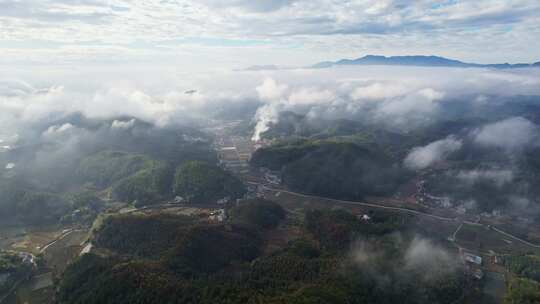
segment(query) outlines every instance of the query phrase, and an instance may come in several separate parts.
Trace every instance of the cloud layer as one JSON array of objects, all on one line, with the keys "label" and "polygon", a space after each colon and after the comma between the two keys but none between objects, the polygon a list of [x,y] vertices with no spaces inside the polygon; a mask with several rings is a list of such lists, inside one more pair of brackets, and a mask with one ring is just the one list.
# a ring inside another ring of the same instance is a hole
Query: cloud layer
[{"label": "cloud layer", "polygon": [[[28,127],[73,113],[82,113],[89,118],[103,118],[132,117],[162,126],[178,124],[193,124],[210,118],[221,109],[237,108],[253,115],[257,109],[255,117],[259,134],[279,120],[279,112],[287,110],[306,115],[309,119],[354,119],[370,124],[379,124],[402,131],[431,123],[447,113],[441,110],[457,100],[472,106],[484,106],[488,103],[510,102],[513,95],[540,95],[540,71],[534,69],[516,70],[452,69],[436,68],[365,67],[361,69],[353,68],[342,68],[319,70],[252,71],[188,74],[180,74],[167,70],[119,70],[104,74],[99,70],[84,70],[80,72],[68,72],[64,70],[48,73],[41,70],[13,72],[11,77],[0,82],[0,124],[4,138]],[[536,133],[536,127],[523,118],[515,118],[480,128],[471,134],[479,144],[502,144],[514,148],[532,141]],[[502,133],[507,132],[502,143],[496,140]],[[124,123],[118,123],[115,127],[129,127]],[[192,94],[185,93],[194,90]]]}]

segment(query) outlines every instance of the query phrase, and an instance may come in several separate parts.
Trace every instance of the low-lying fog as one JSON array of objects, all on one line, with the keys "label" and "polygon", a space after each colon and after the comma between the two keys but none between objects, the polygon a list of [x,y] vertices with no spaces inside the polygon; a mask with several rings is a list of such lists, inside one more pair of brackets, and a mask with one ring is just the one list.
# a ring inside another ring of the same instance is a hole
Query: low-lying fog
[{"label": "low-lying fog", "polygon": [[[105,142],[114,142],[122,138],[118,130],[130,130],[141,123],[149,123],[157,130],[199,129],[211,121],[230,120],[251,121],[253,140],[259,139],[260,135],[279,122],[280,114],[286,111],[302,114],[310,124],[336,119],[347,119],[402,134],[407,134],[435,124],[440,121],[478,120],[472,128],[457,131],[413,147],[399,165],[411,170],[422,170],[452,154],[477,149],[495,149],[509,156],[510,164],[504,168],[490,168],[448,173],[466,185],[478,180],[488,180],[503,188],[515,176],[513,159],[527,147],[536,147],[539,134],[540,113],[528,115],[527,108],[540,102],[540,69],[421,68],[416,67],[362,66],[321,69],[300,69],[265,71],[218,71],[191,75],[172,69],[166,70],[124,69],[112,71],[94,70],[81,71],[36,69],[32,71],[7,71],[0,81],[0,171],[30,169],[46,172],[75,158],[78,153],[91,150]],[[17,146],[34,147],[36,154],[8,154]],[[527,207],[529,200],[516,196],[516,206]],[[519,104],[520,111],[515,111],[514,104]],[[133,132],[150,132],[139,128]],[[138,144],[135,138],[130,145]]]},{"label": "low-lying fog", "polygon": [[16,134],[27,132],[30,127],[37,125],[46,125],[62,116],[79,112],[90,118],[132,117],[162,126],[199,122],[207,118],[215,118],[221,109],[233,108],[238,111],[245,108],[248,112],[258,108],[258,112],[254,119],[263,121],[258,127],[264,129],[264,122],[275,120],[279,111],[290,110],[300,113],[307,113],[312,117],[362,119],[394,126],[404,126],[408,128],[425,123],[446,113],[440,113],[440,102],[455,100],[479,105],[512,100],[505,97],[524,95],[540,95],[540,69],[523,69],[499,70],[366,66],[323,69],[306,69],[250,72],[246,71],[215,72],[196,75],[188,75],[171,70],[158,71],[154,70],[96,71],[43,71],[15,72],[0,78],[0,117],[2,146],[9,146]]}]

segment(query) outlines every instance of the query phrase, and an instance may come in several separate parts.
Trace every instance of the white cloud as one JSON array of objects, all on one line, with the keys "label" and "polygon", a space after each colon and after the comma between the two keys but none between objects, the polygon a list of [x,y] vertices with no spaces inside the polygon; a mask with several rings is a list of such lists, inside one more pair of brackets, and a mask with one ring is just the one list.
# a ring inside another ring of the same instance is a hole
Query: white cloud
[{"label": "white cloud", "polygon": [[314,87],[303,87],[296,91],[293,91],[288,98],[288,102],[295,105],[308,105],[329,104],[336,98],[335,94],[331,90],[327,89],[321,89]]},{"label": "white cloud", "polygon": [[282,8],[292,4],[296,0],[230,0],[225,2],[217,0],[205,0],[201,2],[208,4],[207,5],[211,8],[237,8],[249,11],[256,12],[271,12]]},{"label": "white cloud", "polygon": [[46,139],[52,140],[60,138],[71,132],[77,128],[70,123],[66,123],[62,125],[56,125],[50,126],[47,130],[43,132],[42,137]]},{"label": "white cloud", "polygon": [[403,85],[398,83],[386,83],[376,82],[371,84],[364,86],[356,88],[350,95],[353,100],[370,99],[379,100],[377,99],[394,98],[403,95],[408,92],[407,88]]},{"label": "white cloud", "polygon": [[0,96],[7,97],[14,97],[27,95],[32,93],[32,92],[36,90],[29,85],[29,84],[22,81],[6,80],[0,80]]},{"label": "white cloud", "polygon": [[443,160],[452,153],[460,149],[462,145],[462,141],[451,136],[444,139],[433,142],[423,147],[417,147],[413,149],[407,156],[404,161],[404,165],[409,168],[417,170],[426,168],[437,162]]},{"label": "white cloud", "polygon": [[538,138],[538,128],[535,124],[524,118],[520,117],[513,117],[491,124],[485,126],[473,132],[474,141],[480,145],[496,147],[512,150],[519,149],[529,145],[535,144],[534,139]]},{"label": "white cloud", "polygon": [[444,93],[435,90],[431,88],[425,88],[401,98],[391,98],[384,101],[377,112],[377,114],[381,116],[382,119],[393,118],[402,119],[397,123],[404,124],[408,119],[410,123],[411,116],[416,116],[416,119],[420,119],[424,117],[429,117],[438,110],[437,101],[441,99],[444,95]]},{"label": "white cloud", "polygon": [[[431,272],[432,275],[435,275],[437,271],[442,270],[450,271],[455,269],[457,266],[457,260],[441,247],[434,244],[430,241],[426,239],[418,237],[415,237],[411,242],[405,253],[405,269],[422,269]],[[431,277],[430,273],[425,273],[426,276]]]},{"label": "white cloud", "polygon": [[424,97],[429,100],[438,100],[442,99],[445,95],[444,92],[441,92],[431,88],[424,88],[418,92],[419,95]]},{"label": "white cloud", "polygon": [[457,178],[464,181],[469,184],[473,184],[478,181],[485,180],[490,181],[494,183],[500,187],[512,181],[514,177],[514,174],[512,170],[495,170],[473,170],[461,171],[457,173]]},{"label": "white cloud", "polygon": [[274,79],[270,78],[266,78],[262,84],[255,88],[261,100],[270,101],[280,101],[284,94],[287,89],[287,86],[282,84],[278,84]]},{"label": "white cloud", "polygon": [[114,120],[111,124],[111,129],[129,129],[133,127],[136,121],[135,119],[132,119],[128,121]]},{"label": "white cloud", "polygon": [[[265,119],[260,127],[277,120],[280,111],[288,110],[307,115],[313,119],[354,119],[369,123],[383,124],[403,131],[436,120],[440,114],[441,100],[456,99],[481,94],[491,103],[493,96],[540,95],[540,71],[530,70],[516,70],[494,71],[479,69],[465,69],[385,67],[346,68],[314,70],[288,70],[265,72],[227,71],[195,74],[172,69],[111,69],[104,73],[102,69],[85,69],[77,72],[66,69],[42,69],[37,67],[31,70],[8,69],[4,72],[24,81],[2,81],[0,87],[0,124],[2,135],[19,134],[17,127],[24,127],[40,121],[52,121],[68,114],[80,112],[91,118],[117,119],[121,117],[131,117],[161,125],[189,123],[208,116],[213,110],[238,102],[264,102],[264,107],[259,110],[256,119]],[[188,90],[196,90],[196,94],[184,94]]]}]

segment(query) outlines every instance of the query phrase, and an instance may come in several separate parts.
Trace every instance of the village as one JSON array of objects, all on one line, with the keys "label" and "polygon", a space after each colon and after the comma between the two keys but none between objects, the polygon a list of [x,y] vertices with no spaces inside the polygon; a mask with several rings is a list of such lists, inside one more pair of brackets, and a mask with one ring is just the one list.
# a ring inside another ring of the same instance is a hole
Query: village
[{"label": "village", "polygon": [[[36,301],[39,303],[47,303],[47,299],[51,299],[54,291],[53,286],[54,282],[53,280],[55,269],[53,265],[52,268],[44,266],[51,257],[45,246],[54,246],[55,240],[51,240],[50,244],[43,244],[45,250],[41,251],[37,246],[32,252],[23,251],[15,246],[10,247],[18,250],[4,250],[0,252],[0,303],[16,303],[17,299],[24,299],[31,302]],[[11,266],[2,270],[1,261],[6,259],[11,260]]]},{"label": "village", "polygon": [[[253,152],[272,143],[267,141],[253,142],[248,136],[230,135],[229,129],[235,127],[234,122],[212,129],[215,138],[214,145],[220,166],[243,180],[248,190],[245,198],[264,198],[278,203],[295,217],[301,217],[304,207],[347,208],[368,226],[371,220],[370,212],[378,210],[408,214],[418,217],[420,226],[429,227],[433,236],[448,241],[449,247],[457,253],[463,266],[471,278],[481,283],[487,293],[499,298],[504,290],[507,272],[504,266],[504,255],[517,250],[537,250],[535,248],[490,229],[480,220],[499,218],[500,214],[475,216],[469,215],[466,210],[454,206],[449,198],[430,195],[425,188],[423,179],[415,182],[415,190],[409,198],[377,198],[369,199],[365,202],[349,202],[307,195],[288,191],[282,184],[281,173],[263,168],[256,169],[250,168],[249,161]],[[90,228],[68,227],[59,231],[43,232],[21,231],[8,236],[0,235],[0,249],[15,250],[21,258],[33,265],[27,275],[15,285],[17,291],[10,290],[0,299],[0,303],[13,303],[8,298],[16,297],[35,300],[50,297],[53,292],[53,278],[64,270],[71,261],[94,250],[89,238]],[[120,202],[112,203],[104,215],[137,213],[144,214],[173,214],[194,216],[210,223],[222,223],[227,221],[229,208],[238,202],[225,197],[205,205],[192,204],[188,198],[177,196],[172,199],[158,204],[138,208]],[[294,235],[294,231],[285,231],[276,236],[276,242],[282,242]],[[9,281],[11,274],[0,273],[0,283]],[[37,259],[44,259],[47,267],[38,267]]]},{"label": "village", "polygon": [[[536,248],[493,230],[490,224],[482,223],[499,223],[495,220],[506,220],[500,212],[486,213],[476,215],[468,214],[467,204],[456,204],[448,197],[439,197],[431,194],[425,189],[425,180],[419,180],[414,183],[415,188],[410,198],[374,199],[383,208],[387,206],[398,212],[405,211],[408,207],[413,210],[424,209],[429,213],[440,214],[443,221],[433,220],[438,218],[438,214],[426,220],[433,228],[434,236],[443,231],[448,231],[446,235],[441,233],[440,238],[446,238],[456,251],[463,266],[471,278],[481,283],[486,294],[499,299],[503,297],[508,273],[504,265],[504,256],[517,250],[538,250]],[[249,188],[248,196],[255,197],[260,197],[275,201],[286,207],[289,211],[300,210],[299,199],[305,204],[306,200],[313,205],[320,205],[329,202],[336,203],[335,200],[321,198],[319,203],[316,197],[293,193],[283,188],[280,173],[263,168],[255,171],[249,168],[249,159],[252,152],[270,143],[267,142],[252,142],[248,137],[228,136],[223,132],[218,135],[216,147],[220,163],[224,168],[233,172],[245,180]],[[379,209],[375,207],[366,207],[369,203],[362,206],[355,206],[350,208],[362,220],[369,224],[369,210]],[[440,230],[439,225],[448,227]],[[477,238],[484,238],[479,243]],[[395,201],[402,201],[396,205]],[[400,207],[406,207],[400,211]]]}]

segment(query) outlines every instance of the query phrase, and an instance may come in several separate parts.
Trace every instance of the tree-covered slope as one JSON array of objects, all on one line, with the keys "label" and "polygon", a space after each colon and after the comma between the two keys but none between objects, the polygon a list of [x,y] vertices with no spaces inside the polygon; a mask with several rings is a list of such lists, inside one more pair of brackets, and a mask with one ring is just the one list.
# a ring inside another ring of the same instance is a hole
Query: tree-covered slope
[{"label": "tree-covered slope", "polygon": [[278,222],[302,231],[301,236],[270,254],[264,254],[261,245],[271,240],[266,237],[276,231],[274,221],[255,230],[245,222],[253,223],[263,215],[279,215],[278,207],[264,201],[248,201],[231,210],[231,222],[220,224],[205,223],[199,219],[165,215],[154,216],[126,215],[110,217],[97,232],[93,242],[98,251],[83,256],[70,266],[59,284],[57,298],[59,303],[232,303],[350,303],[354,304],[385,303],[462,303],[463,295],[474,288],[474,284],[467,285],[467,278],[453,256],[431,242],[405,232],[406,220],[397,215],[371,214],[372,222],[367,222],[346,211],[324,210],[307,212],[303,223]]},{"label": "tree-covered slope", "polygon": [[395,165],[393,160],[380,151],[375,151],[351,142],[339,141],[329,141],[301,140],[300,141],[288,142],[260,149],[255,152],[251,160],[251,164],[257,167],[264,167],[276,170],[281,170],[283,183],[293,190],[336,198],[359,199],[369,195],[382,195],[391,193],[404,180],[406,172],[400,169],[400,166]]},{"label": "tree-covered slope", "polygon": [[249,199],[241,202],[231,209],[230,212],[231,221],[238,224],[262,228],[275,228],[280,221],[284,219],[286,214],[284,209],[279,204],[269,201],[261,199]]},{"label": "tree-covered slope", "polygon": [[243,196],[246,190],[241,181],[231,174],[219,167],[204,162],[196,161],[191,161],[183,164],[176,171],[173,188],[175,194],[183,197],[193,202],[200,203],[212,203],[220,199],[227,197],[234,200]]},{"label": "tree-covered slope", "polygon": [[141,170],[150,168],[154,166],[154,161],[145,155],[119,151],[113,151],[107,150],[89,156],[83,159],[80,163],[78,173],[85,180],[93,183],[99,187],[106,187]]}]

